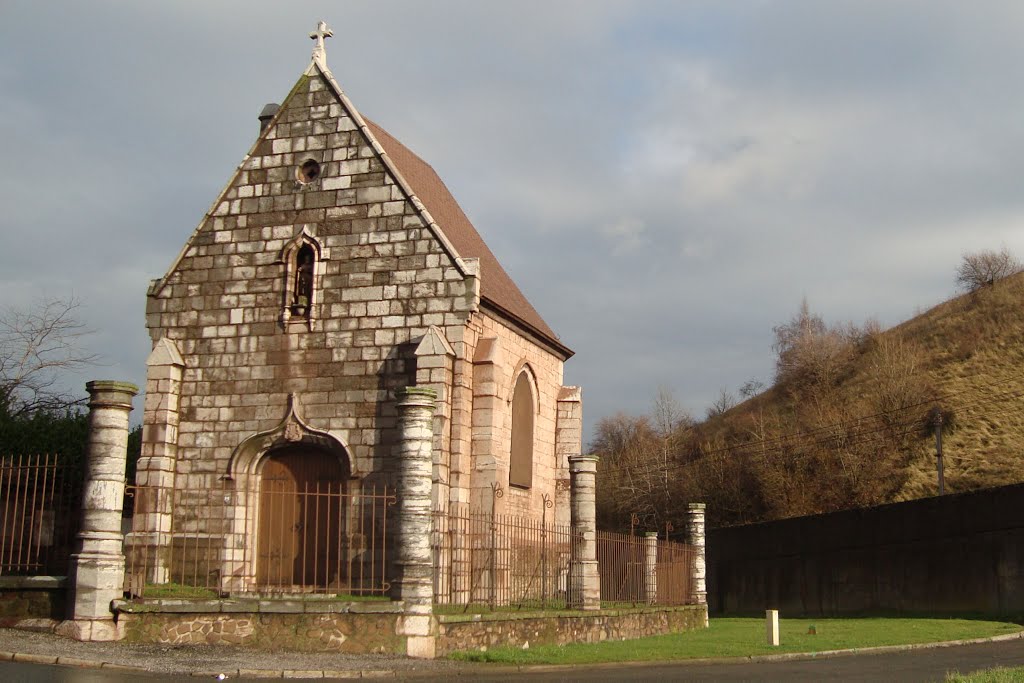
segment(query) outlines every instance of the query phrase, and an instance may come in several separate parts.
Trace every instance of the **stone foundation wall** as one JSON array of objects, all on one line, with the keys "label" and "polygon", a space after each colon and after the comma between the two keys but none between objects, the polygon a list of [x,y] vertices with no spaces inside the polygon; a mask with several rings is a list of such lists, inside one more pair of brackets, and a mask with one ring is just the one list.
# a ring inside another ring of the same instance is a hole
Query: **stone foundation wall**
[{"label": "stone foundation wall", "polygon": [[0,626],[11,627],[27,620],[43,619],[58,620],[66,618],[67,614],[66,584],[64,577],[0,577]]},{"label": "stone foundation wall", "polygon": [[518,647],[579,642],[599,642],[609,640],[624,640],[671,633],[679,633],[705,627],[707,623],[707,611],[704,605],[678,607],[650,608],[631,610],[608,610],[586,615],[578,614],[559,616],[518,616],[505,614],[464,616],[448,615],[438,616],[437,656],[443,656],[459,650],[485,650],[498,646]]},{"label": "stone foundation wall", "polygon": [[[401,635],[404,605],[399,602],[346,603],[330,601],[244,600],[160,600],[149,603],[115,602],[119,623],[124,625],[125,642],[183,644],[238,645],[273,650],[408,654],[408,637]],[[514,615],[440,615],[432,618],[436,635],[435,657],[461,650],[483,650],[502,645],[516,646],[630,639],[692,630],[707,626],[707,611],[704,605],[603,611],[591,614],[582,613]]]},{"label": "stone foundation wall", "polygon": [[182,644],[239,645],[264,649],[315,652],[381,653],[406,654],[406,637],[398,635],[399,622],[403,617],[400,603],[336,603],[310,604],[297,601],[254,601],[251,605],[229,600],[207,601],[158,601],[153,604],[118,603],[118,622],[123,622],[126,642]]}]

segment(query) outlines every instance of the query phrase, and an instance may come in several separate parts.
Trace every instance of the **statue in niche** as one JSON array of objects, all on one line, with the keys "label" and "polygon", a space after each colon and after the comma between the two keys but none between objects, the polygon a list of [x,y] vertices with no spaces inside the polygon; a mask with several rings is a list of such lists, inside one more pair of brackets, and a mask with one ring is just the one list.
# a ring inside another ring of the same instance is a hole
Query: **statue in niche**
[{"label": "statue in niche", "polygon": [[297,255],[292,307],[292,313],[297,316],[308,317],[312,299],[313,277],[315,258],[313,248],[308,244],[301,247]]}]

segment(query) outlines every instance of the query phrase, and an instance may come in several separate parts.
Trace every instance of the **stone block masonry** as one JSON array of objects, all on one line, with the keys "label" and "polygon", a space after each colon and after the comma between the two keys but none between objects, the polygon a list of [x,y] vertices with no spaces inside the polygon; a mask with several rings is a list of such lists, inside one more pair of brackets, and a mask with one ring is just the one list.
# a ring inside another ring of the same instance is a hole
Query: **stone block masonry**
[{"label": "stone block masonry", "polygon": [[[476,286],[431,232],[418,209],[391,175],[348,111],[332,97],[319,77],[304,77],[196,234],[168,278],[150,293],[147,322],[154,343],[165,338],[174,343],[184,362],[177,415],[152,408],[152,434],[177,432],[177,474],[187,476],[193,486],[225,474],[234,447],[246,436],[271,428],[284,414],[289,393],[300,394],[305,414],[316,427],[333,431],[350,448],[354,473],[377,471],[394,442],[394,416],[377,410],[382,395],[416,383],[414,358],[397,350],[436,327],[449,339],[457,339],[477,303],[466,295]],[[297,240],[315,245],[318,256],[308,319],[296,320],[286,300],[289,247]],[[294,170],[308,157],[324,169],[320,180],[300,185]]]}]

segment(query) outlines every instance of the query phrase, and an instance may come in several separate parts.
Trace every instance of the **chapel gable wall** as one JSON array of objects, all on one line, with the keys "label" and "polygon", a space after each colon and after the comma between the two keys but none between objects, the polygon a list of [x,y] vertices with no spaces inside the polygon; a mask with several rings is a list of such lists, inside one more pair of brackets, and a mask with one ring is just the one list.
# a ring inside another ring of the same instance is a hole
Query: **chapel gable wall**
[{"label": "chapel gable wall", "polygon": [[[478,282],[445,249],[321,76],[302,78],[271,125],[198,229],[168,278],[149,294],[146,325],[154,342],[165,337],[173,341],[184,361],[180,392],[177,460],[178,486],[204,487],[226,473],[233,449],[247,436],[276,427],[287,413],[289,393],[297,395],[300,416],[314,429],[329,430],[350,448],[355,473],[365,474],[385,468],[392,444],[396,417],[390,399],[394,390],[417,382],[412,342],[436,325],[449,340],[462,340],[465,323],[478,303]],[[303,231],[321,249],[314,273],[315,297],[306,319],[291,315],[286,299],[288,283],[286,248]],[[321,165],[317,179],[301,183],[295,172],[309,158]]]}]

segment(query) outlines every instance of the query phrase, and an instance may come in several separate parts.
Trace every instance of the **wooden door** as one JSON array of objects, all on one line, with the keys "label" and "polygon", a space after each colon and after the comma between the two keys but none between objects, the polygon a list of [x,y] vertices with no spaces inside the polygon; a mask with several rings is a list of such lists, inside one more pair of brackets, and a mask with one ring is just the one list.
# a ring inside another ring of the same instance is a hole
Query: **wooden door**
[{"label": "wooden door", "polygon": [[329,453],[313,449],[290,448],[270,454],[261,471],[260,518],[258,528],[257,581],[260,586],[294,589],[325,588],[342,580],[339,558],[340,543],[346,532],[344,521],[344,497],[347,472],[338,458]]}]

